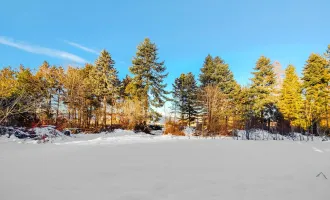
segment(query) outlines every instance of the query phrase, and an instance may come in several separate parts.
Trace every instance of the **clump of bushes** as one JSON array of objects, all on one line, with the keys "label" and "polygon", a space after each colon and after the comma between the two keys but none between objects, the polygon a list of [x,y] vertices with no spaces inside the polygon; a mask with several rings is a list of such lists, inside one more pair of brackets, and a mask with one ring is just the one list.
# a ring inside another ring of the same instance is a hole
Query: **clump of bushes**
[{"label": "clump of bushes", "polygon": [[151,130],[150,129],[147,125],[146,122],[141,122],[143,123],[137,123],[134,127],[134,131],[135,133],[139,132],[143,132],[147,134],[151,134]]},{"label": "clump of bushes", "polygon": [[164,135],[168,135],[169,134],[177,136],[185,136],[185,133],[183,132],[184,128],[184,126],[178,122],[173,121],[171,120],[167,120],[165,124],[165,128]]}]

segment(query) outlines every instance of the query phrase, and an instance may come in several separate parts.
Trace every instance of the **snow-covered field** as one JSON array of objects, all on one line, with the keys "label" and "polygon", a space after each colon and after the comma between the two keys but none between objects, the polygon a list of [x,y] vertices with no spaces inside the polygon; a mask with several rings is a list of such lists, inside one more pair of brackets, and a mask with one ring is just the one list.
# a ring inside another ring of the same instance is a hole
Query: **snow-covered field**
[{"label": "snow-covered field", "polygon": [[[148,200],[169,199],[188,200],[217,199],[240,199],[263,200],[267,199],[310,200],[330,200],[330,142],[322,142],[318,140],[310,142],[283,140],[254,141],[226,139],[201,139],[190,137],[154,136],[142,134],[135,134],[129,131],[117,131],[111,134],[79,135],[58,138],[50,143],[38,145],[29,140],[18,140],[4,137],[0,137],[0,200],[50,200],[69,199],[80,200],[139,199]],[[321,175],[316,177],[321,171],[328,179]]]}]

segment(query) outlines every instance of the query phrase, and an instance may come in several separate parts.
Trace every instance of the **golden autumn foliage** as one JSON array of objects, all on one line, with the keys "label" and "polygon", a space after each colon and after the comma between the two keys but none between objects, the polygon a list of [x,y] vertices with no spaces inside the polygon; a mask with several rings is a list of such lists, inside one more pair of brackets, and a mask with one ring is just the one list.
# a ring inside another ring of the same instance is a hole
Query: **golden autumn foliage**
[{"label": "golden autumn foliage", "polygon": [[8,67],[3,69],[0,72],[0,97],[8,97],[12,95],[17,89],[17,82],[15,78],[15,72],[13,71]]},{"label": "golden autumn foliage", "polygon": [[177,136],[185,136],[184,132],[183,131],[183,126],[179,123],[171,120],[167,120],[165,124],[165,128],[164,135],[168,135],[169,134]]}]

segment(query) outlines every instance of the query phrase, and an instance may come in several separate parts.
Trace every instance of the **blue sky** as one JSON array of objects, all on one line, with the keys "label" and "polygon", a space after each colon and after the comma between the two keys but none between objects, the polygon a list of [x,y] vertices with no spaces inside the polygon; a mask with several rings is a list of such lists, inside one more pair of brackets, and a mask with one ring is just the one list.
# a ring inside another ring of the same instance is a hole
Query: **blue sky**
[{"label": "blue sky", "polygon": [[97,52],[104,48],[112,54],[121,77],[127,74],[137,46],[146,36],[158,45],[160,59],[165,61],[169,74],[166,81],[170,86],[181,73],[192,72],[197,76],[205,58],[209,54],[222,57],[229,65],[239,83],[247,84],[256,61],[261,55],[267,56],[273,61],[277,60],[285,67],[290,63],[296,66],[299,73],[310,53],[323,53],[330,42],[329,12],[330,0],[279,0],[275,1],[257,0],[158,0],[122,0],[118,1],[108,0],[79,1],[75,0],[68,1],[60,0],[31,0],[27,1],[17,0],[6,0],[1,2],[0,11],[0,67],[7,66],[17,67],[20,63],[32,68],[38,67],[45,59],[52,64],[65,66],[69,65],[78,65],[82,66],[85,61],[93,63],[97,56]]}]

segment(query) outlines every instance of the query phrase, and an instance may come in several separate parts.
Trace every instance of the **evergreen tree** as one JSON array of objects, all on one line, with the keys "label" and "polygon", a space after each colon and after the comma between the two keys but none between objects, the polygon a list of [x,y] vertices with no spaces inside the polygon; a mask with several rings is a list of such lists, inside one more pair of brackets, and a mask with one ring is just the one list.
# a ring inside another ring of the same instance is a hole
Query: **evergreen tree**
[{"label": "evergreen tree", "polygon": [[180,116],[181,116],[179,121],[184,122],[187,120],[189,126],[196,118],[198,112],[197,101],[197,96],[198,88],[194,76],[191,72],[187,74],[181,74],[180,77],[175,79],[175,83],[173,85],[173,106],[176,107],[179,112]]},{"label": "evergreen tree", "polygon": [[103,125],[105,128],[106,124],[107,112],[107,108],[108,100],[110,101],[111,107],[111,124],[112,126],[113,112],[113,108],[115,101],[115,100],[118,96],[119,90],[119,84],[118,73],[114,66],[116,62],[112,59],[110,54],[106,50],[102,50],[99,57],[98,58],[95,62],[95,72],[94,77],[97,83],[97,88],[96,92],[99,97],[103,99]]},{"label": "evergreen tree", "polygon": [[232,93],[237,85],[236,81],[234,79],[233,73],[230,71],[229,66],[229,65],[224,62],[221,58],[217,56],[217,57],[214,58],[214,68],[213,79],[216,84],[219,88],[221,92],[228,95]]},{"label": "evergreen tree", "polygon": [[[327,90],[326,90],[328,95],[326,97],[326,102],[327,102],[325,106],[326,111],[324,112],[326,112],[325,116],[326,120],[325,119],[326,123],[326,131],[328,135],[330,133],[329,130],[330,126],[329,121],[329,115],[330,109],[329,111],[330,99],[330,83],[328,82]],[[325,53],[325,57],[327,60],[327,69],[325,73],[326,73],[325,77],[326,75],[330,81],[329,75],[330,77],[330,45],[328,45],[328,47]]]},{"label": "evergreen tree", "polygon": [[246,125],[250,125],[247,123],[251,122],[252,117],[254,114],[252,108],[252,104],[250,92],[251,89],[248,87],[242,87],[239,85],[237,85],[237,89],[235,89],[234,98],[233,97],[234,107],[234,117],[236,124],[235,123],[237,129],[244,129]]},{"label": "evergreen tree", "polygon": [[151,117],[155,121],[161,116],[153,110],[153,107],[162,107],[168,98],[165,95],[169,93],[164,89],[167,85],[163,83],[168,74],[165,72],[166,68],[164,64],[164,61],[160,62],[158,60],[158,50],[155,43],[151,43],[150,39],[146,38],[137,48],[136,56],[133,58],[132,65],[129,69],[134,76],[130,85],[129,90],[138,100],[142,102],[143,106],[144,114],[145,118]]},{"label": "evergreen tree", "polygon": [[59,114],[59,112],[62,99],[63,101],[64,91],[64,87],[63,85],[65,77],[64,69],[60,66],[60,67],[53,66],[51,70],[52,76],[53,74],[54,86],[53,93],[55,98],[54,103],[55,101],[56,111],[55,124],[57,125]]},{"label": "evergreen tree", "polygon": [[273,107],[275,101],[273,91],[274,91],[275,81],[276,80],[272,65],[270,59],[263,56],[261,56],[258,60],[254,69],[255,70],[252,74],[255,76],[251,79],[252,83],[250,91],[251,99],[253,104],[252,108],[256,117],[260,119],[263,126],[264,119],[268,119],[268,129],[270,126],[270,120],[271,116],[270,116],[265,112],[267,108]]},{"label": "evergreen tree", "polygon": [[302,115],[303,101],[301,91],[301,84],[300,84],[298,75],[296,73],[295,68],[293,65],[289,65],[285,71],[285,76],[282,87],[280,91],[279,104],[278,102],[279,108],[284,117],[284,119],[289,121],[292,128],[294,126],[296,127],[298,126],[303,127],[302,119]]},{"label": "evergreen tree", "polygon": [[327,49],[324,55],[325,55],[325,56],[328,61],[328,65],[330,65],[330,45],[328,45]]},{"label": "evergreen tree", "polygon": [[[235,89],[237,89],[238,85],[234,79],[233,73],[230,71],[229,66],[224,60],[217,56],[213,59],[211,55],[208,55],[205,59],[203,67],[201,69],[200,80],[202,88],[208,86],[215,86],[219,88],[219,92],[221,92],[221,96],[223,104],[221,113],[224,117],[225,123],[225,127],[227,132],[229,118],[234,114],[235,110],[233,103],[234,94],[236,93]],[[211,110],[208,108],[204,108],[204,110]]]},{"label": "evergreen tree", "polygon": [[201,69],[201,72],[199,76],[199,79],[201,83],[201,87],[206,87],[208,85],[214,84],[215,81],[213,76],[215,68],[213,59],[211,55],[209,54],[205,59],[203,66]]},{"label": "evergreen tree", "polygon": [[303,72],[303,87],[306,100],[305,109],[306,114],[307,118],[307,122],[311,128],[312,133],[317,133],[319,124],[320,124],[321,116],[325,114],[328,102],[327,98],[329,93],[327,88],[330,80],[329,75],[329,70],[327,66],[328,64],[326,59],[321,56],[317,54],[311,54],[305,65]]},{"label": "evergreen tree", "polygon": [[95,79],[95,72],[96,70],[94,65],[90,64],[86,64],[84,68],[82,70],[83,84],[82,93],[84,98],[85,98],[87,108],[86,110],[87,116],[87,120],[88,126],[91,122],[89,121],[93,118],[95,119],[94,124],[95,127],[98,127],[99,121],[99,111],[101,107],[101,103],[100,98],[98,95],[98,83]]},{"label": "evergreen tree", "polygon": [[56,82],[55,81],[53,72],[52,68],[47,61],[44,61],[42,65],[39,68],[39,69],[36,74],[37,77],[42,84],[43,85],[43,89],[45,92],[44,100],[41,107],[42,116],[44,114],[45,116],[41,118],[44,120],[52,120],[54,114],[53,112],[52,105],[52,101],[54,94],[54,90]]},{"label": "evergreen tree", "polygon": [[123,101],[126,97],[127,99],[130,95],[130,93],[128,93],[128,89],[127,89],[130,84],[132,80],[132,79],[129,75],[125,75],[127,76],[121,81],[120,91],[120,95]]},{"label": "evergreen tree", "polygon": [[[175,107],[175,111],[178,111],[180,116],[180,120],[182,123],[185,119],[184,112],[185,95],[184,84],[185,74],[181,74],[179,78],[176,78],[174,84],[171,86],[173,86],[173,90],[172,94],[173,98],[172,103],[174,109]],[[176,115],[178,113],[175,113],[175,117]]]},{"label": "evergreen tree", "polygon": [[195,77],[190,71],[186,76],[185,79],[186,91],[187,97],[186,104],[186,108],[185,108],[187,116],[188,123],[189,127],[191,124],[196,118],[198,114],[199,110],[199,108],[197,100],[198,89]]},{"label": "evergreen tree", "polygon": [[205,59],[203,67],[201,69],[201,73],[199,77],[201,84],[202,88],[208,85],[214,85],[218,86],[221,92],[225,94],[230,94],[235,89],[236,85],[237,85],[235,79],[234,81],[233,73],[230,71],[228,63],[227,65],[224,60],[217,56],[213,59],[211,55],[208,55]]}]

